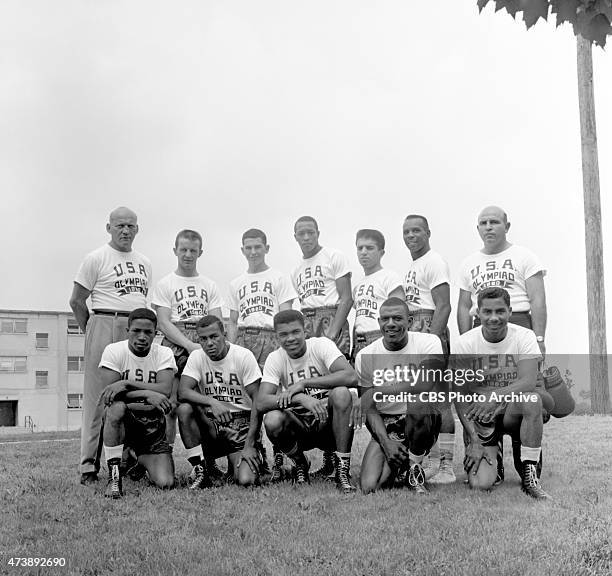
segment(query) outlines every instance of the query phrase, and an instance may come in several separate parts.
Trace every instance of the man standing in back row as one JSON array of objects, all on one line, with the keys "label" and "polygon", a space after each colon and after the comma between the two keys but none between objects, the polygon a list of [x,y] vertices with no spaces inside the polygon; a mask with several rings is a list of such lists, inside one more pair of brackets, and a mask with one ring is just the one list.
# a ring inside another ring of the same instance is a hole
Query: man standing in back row
[{"label": "man standing in back row", "polygon": [[[70,306],[81,329],[85,334],[84,354],[85,362],[83,412],[81,433],[80,480],[82,485],[89,485],[97,481],[100,464],[102,420],[104,407],[100,397],[105,385],[98,369],[102,354],[108,344],[127,339],[127,318],[132,310],[145,307],[152,273],[149,259],[132,249],[132,244],[139,229],[136,214],[127,207],[119,207],[111,212],[106,228],[111,237],[110,242],[87,255],[77,272],[70,301]],[[88,309],[87,300],[91,295],[92,313]]]},{"label": "man standing in back row", "polygon": [[[300,247],[303,256],[302,263],[292,271],[292,280],[300,301],[301,309],[305,323],[305,333],[307,338],[325,336],[332,340],[346,358],[350,358],[350,336],[347,318],[353,303],[351,291],[351,274],[349,262],[345,255],[336,250],[322,247],[319,243],[320,234],[316,220],[310,216],[301,216],[294,224],[294,236]],[[323,467],[312,474],[319,476],[332,477],[334,473],[333,451],[325,450],[323,457]]]}]

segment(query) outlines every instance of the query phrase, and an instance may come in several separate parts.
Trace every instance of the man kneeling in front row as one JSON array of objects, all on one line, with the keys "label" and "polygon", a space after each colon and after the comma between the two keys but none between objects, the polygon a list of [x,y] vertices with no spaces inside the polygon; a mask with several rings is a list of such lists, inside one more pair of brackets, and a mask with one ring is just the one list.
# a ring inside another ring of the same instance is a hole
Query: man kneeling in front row
[{"label": "man kneeling in front row", "polygon": [[[228,471],[232,471],[234,482],[245,486],[257,484],[261,459],[258,449],[245,450],[245,442],[251,421],[252,401],[257,392],[261,378],[261,372],[253,353],[248,349],[228,342],[222,321],[217,316],[209,315],[198,320],[196,329],[201,349],[191,352],[182,374],[178,390],[179,405],[177,409],[180,434],[187,452],[186,457],[193,467],[190,489],[204,488],[212,485],[204,462],[228,455]],[[254,432],[255,440],[259,437],[260,425]],[[208,458],[204,459],[204,449]]]},{"label": "man kneeling in front row", "polygon": [[165,416],[171,409],[169,398],[176,366],[171,349],[153,343],[158,322],[155,313],[145,308],[140,308],[131,312],[128,318],[127,340],[109,344],[103,352],[99,366],[101,377],[105,386],[100,400],[106,405],[103,437],[105,453],[109,472],[109,480],[106,492],[106,497],[119,498],[123,495],[120,467],[124,444],[133,449],[138,457],[138,462],[144,466],[152,483],[161,488],[171,488],[174,484],[174,468],[170,447],[166,439],[166,423]]},{"label": "man kneeling in front row", "polygon": [[336,486],[342,493],[350,493],[356,489],[350,482],[350,456],[353,436],[352,419],[354,396],[349,389],[357,387],[357,375],[333,341],[325,337],[314,337],[306,339],[304,327],[304,316],[296,310],[284,310],[274,316],[274,328],[281,348],[270,353],[265,363],[263,376],[256,404],[256,414],[251,427],[247,444],[251,450],[263,416],[267,434],[274,446],[294,461],[296,484],[309,482],[309,462],[303,452],[316,448],[334,452],[336,463]]},{"label": "man kneeling in front row", "polygon": [[[496,482],[498,441],[508,433],[520,448],[520,462],[519,470],[523,492],[537,499],[550,499],[539,483],[537,464],[540,459],[543,432],[542,399],[536,388],[538,362],[541,358],[540,348],[533,331],[508,322],[511,314],[510,297],[506,290],[494,286],[478,293],[477,310],[481,325],[461,335],[453,346],[453,362],[455,369],[455,404],[458,415],[469,437],[464,464],[471,488],[490,489]],[[467,370],[478,376],[474,383],[458,386],[457,376]]]},{"label": "man kneeling in front row", "polygon": [[[361,407],[372,438],[365,451],[361,468],[361,490],[366,494],[401,482],[419,494],[426,494],[425,477],[421,462],[437,440],[441,425],[441,415],[435,402],[427,402],[430,392],[435,392],[438,380],[435,375],[445,367],[441,339],[434,334],[415,332],[409,332],[410,320],[408,307],[404,301],[395,297],[387,299],[381,306],[378,320],[383,337],[361,350],[357,356],[355,365],[362,385],[368,389],[362,394]],[[419,376],[427,371],[435,376],[429,378]]]}]

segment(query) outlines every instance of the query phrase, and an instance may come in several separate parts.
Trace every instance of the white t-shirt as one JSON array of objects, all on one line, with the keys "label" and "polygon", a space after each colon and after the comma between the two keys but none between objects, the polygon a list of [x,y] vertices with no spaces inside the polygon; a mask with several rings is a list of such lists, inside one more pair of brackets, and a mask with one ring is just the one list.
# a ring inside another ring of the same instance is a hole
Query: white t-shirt
[{"label": "white t-shirt", "polygon": [[153,343],[149,354],[143,358],[131,353],[127,339],[105,346],[99,365],[121,374],[122,379],[146,383],[155,383],[157,379],[157,372],[170,368],[175,374],[177,370],[173,353],[170,348]]},{"label": "white t-shirt", "polygon": [[158,282],[152,295],[152,304],[171,309],[171,322],[188,321],[196,321],[208,314],[211,309],[222,307],[223,303],[219,290],[215,282],[204,276],[184,277],[172,272],[164,277]]},{"label": "white t-shirt", "polygon": [[354,326],[356,334],[362,334],[367,332],[379,330],[378,317],[379,319],[379,309],[381,305],[389,296],[392,291],[402,286],[402,281],[398,274],[392,270],[382,269],[374,273],[366,276],[357,284],[353,287],[353,306],[356,312]]},{"label": "white t-shirt", "polygon": [[92,309],[105,309],[117,311],[129,311],[146,306],[146,300],[152,275],[151,263],[148,258],[136,251],[122,252],[112,248],[108,243],[88,254],[82,262],[74,281],[91,292]]},{"label": "white t-shirt", "polygon": [[270,268],[258,273],[244,273],[231,281],[229,290],[230,310],[238,311],[238,326],[273,328],[273,316],[279,312],[279,305],[298,297],[289,278],[276,269]]},{"label": "white t-shirt", "polygon": [[[304,355],[297,359],[290,358],[286,351],[280,348],[270,353],[265,363],[262,381],[279,386],[283,389],[306,378],[313,378],[330,374],[330,366],[339,358],[344,356],[333,342],[325,337],[314,337],[306,340],[306,351]],[[318,399],[322,399],[328,396],[329,389],[306,388],[304,392]]]},{"label": "white t-shirt", "polygon": [[[398,351],[390,351],[385,348],[382,337],[364,348],[357,355],[355,362],[355,369],[359,377],[360,386],[365,387],[393,385],[401,383],[396,378],[397,373],[396,368],[400,369],[399,375],[402,382],[405,377],[404,370],[405,368],[408,378],[418,370],[420,364],[429,357],[434,356],[441,358],[443,354],[441,342],[437,335],[426,333],[410,332],[406,346]],[[407,409],[407,402],[376,402],[377,410],[382,414],[394,415],[405,414]],[[396,371],[392,379],[382,379],[385,370],[392,370]]]},{"label": "white t-shirt", "polygon": [[261,379],[261,372],[254,356],[248,349],[234,344],[229,344],[228,354],[221,361],[212,361],[202,349],[195,350],[190,354],[183,372],[183,376],[188,376],[197,381],[200,393],[213,397],[225,405],[230,412],[238,412],[251,410],[252,402],[246,390],[247,386]]},{"label": "white t-shirt", "polygon": [[302,308],[316,308],[324,306],[335,306],[339,299],[335,281],[340,278],[350,273],[350,265],[345,255],[336,250],[324,247],[311,258],[303,259],[301,263],[292,273],[291,278],[299,299]]},{"label": "white t-shirt", "polygon": [[427,253],[413,261],[405,275],[403,285],[407,303],[410,310],[417,310],[424,309],[435,310],[435,304],[430,291],[441,284],[450,284],[450,273],[448,264],[439,254],[433,250],[429,250]]},{"label": "white t-shirt", "polygon": [[482,290],[489,287],[501,287],[509,292],[513,312],[531,311],[526,289],[526,280],[539,272],[546,274],[545,270],[537,256],[527,249],[516,245],[512,245],[505,250],[496,254],[485,254],[480,251],[473,254],[462,262],[460,270],[461,274],[459,284],[460,288],[472,294],[472,307],[469,314],[475,315],[477,307],[477,294]]},{"label": "white t-shirt", "polygon": [[453,342],[453,353],[451,357],[455,368],[478,370],[484,371],[485,380],[475,385],[479,387],[487,386],[496,388],[511,385],[518,377],[518,364],[521,360],[534,359],[541,359],[541,353],[534,332],[518,325],[508,323],[508,333],[502,341],[495,343],[488,342],[482,335],[482,326],[477,327],[459,336],[457,340]]}]

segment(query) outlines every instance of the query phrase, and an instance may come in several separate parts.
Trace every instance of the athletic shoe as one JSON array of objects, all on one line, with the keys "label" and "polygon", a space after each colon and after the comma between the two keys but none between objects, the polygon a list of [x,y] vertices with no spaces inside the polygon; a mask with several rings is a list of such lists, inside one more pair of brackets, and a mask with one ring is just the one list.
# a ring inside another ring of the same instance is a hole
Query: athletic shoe
[{"label": "athletic shoe", "polygon": [[434,459],[428,456],[423,460],[422,466],[425,476],[425,480],[428,481],[432,478],[438,474],[440,465],[440,459]]},{"label": "athletic shoe", "polygon": [[274,452],[274,461],[271,473],[270,482],[279,482],[283,480],[285,476],[284,465],[284,456],[282,452]]},{"label": "athletic shoe", "polygon": [[226,478],[226,474],[217,466],[215,459],[211,458],[205,459],[206,465],[206,471],[207,475],[211,482],[224,482]]},{"label": "athletic shoe", "polygon": [[[515,468],[520,477],[522,475],[521,446],[520,440],[512,440],[513,458]],[[543,453],[541,450],[539,460],[536,466],[537,477],[541,479],[541,475],[543,463]]]},{"label": "athletic shoe", "polygon": [[294,473],[294,483],[299,484],[297,485],[310,483],[309,473],[310,463],[306,457],[302,454],[301,458],[293,459],[295,464]]},{"label": "athletic shoe", "polygon": [[353,486],[350,481],[350,459],[346,458],[340,458],[336,456],[336,474],[335,476],[336,486],[343,494],[349,494],[356,491],[356,487]]},{"label": "athletic shoe", "polygon": [[146,475],[147,471],[145,467],[141,464],[137,462],[136,464],[127,470],[126,474],[130,479],[134,481],[138,481],[142,479]]},{"label": "athletic shoe", "polygon": [[420,464],[410,464],[410,467],[406,482],[406,486],[410,489],[415,491],[418,494],[428,494],[429,492],[425,485],[425,477],[423,469]]},{"label": "athletic shoe", "polygon": [[[452,462],[443,458],[440,462],[440,467],[438,473],[431,477],[428,481],[433,484],[450,484],[456,482],[456,477],[453,468]],[[425,471],[425,478],[427,481],[427,475]]]},{"label": "athletic shoe", "polygon": [[109,463],[109,475],[105,496],[114,499],[118,499],[123,496],[122,487],[122,479],[120,469],[120,464],[118,459],[117,462],[112,464]]},{"label": "athletic shoe", "polygon": [[323,456],[322,463],[321,467],[316,470],[312,473],[312,476],[321,479],[328,480],[332,481],[336,479],[336,474],[334,457],[334,453],[331,451],[323,451]]},{"label": "athletic shoe", "polygon": [[528,462],[523,462],[521,478],[521,487],[524,492],[534,498],[540,500],[550,500],[551,498],[541,487],[537,474],[537,469],[536,464]]},{"label": "athletic shoe", "polygon": [[193,467],[190,477],[192,481],[189,487],[190,490],[194,490],[211,487],[212,483],[206,469],[202,464],[198,464]]},{"label": "athletic shoe", "polygon": [[82,473],[80,477],[80,484],[86,486],[90,486],[94,484],[98,481],[98,476],[96,472],[89,472],[85,473]]}]

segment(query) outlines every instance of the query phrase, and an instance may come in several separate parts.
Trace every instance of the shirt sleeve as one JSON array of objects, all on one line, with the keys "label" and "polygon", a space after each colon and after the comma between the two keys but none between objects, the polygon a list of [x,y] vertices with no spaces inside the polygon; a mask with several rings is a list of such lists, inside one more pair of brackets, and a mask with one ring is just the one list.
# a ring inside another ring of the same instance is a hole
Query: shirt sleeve
[{"label": "shirt sleeve", "polygon": [[331,255],[331,264],[333,275],[335,280],[344,276],[351,273],[350,265],[347,257],[341,252],[334,250]]},{"label": "shirt sleeve", "polygon": [[430,264],[427,277],[428,286],[430,290],[442,284],[450,284],[450,271],[448,265],[440,256],[437,255]]},{"label": "shirt sleeve", "polygon": [[108,344],[105,348],[102,354],[101,361],[100,359],[99,367],[104,367],[119,373],[122,374],[123,368],[120,356],[118,353],[117,347],[113,344]]},{"label": "shirt sleeve", "polygon": [[159,345],[159,361],[157,371],[160,371],[166,369],[172,369],[173,373],[177,373],[177,368],[173,352],[169,347]]},{"label": "shirt sleeve", "polygon": [[262,378],[262,373],[253,354],[250,350],[246,349],[243,354],[242,365],[243,384],[246,386],[255,382]]},{"label": "shirt sleeve", "polygon": [[280,386],[282,379],[282,368],[280,355],[275,351],[268,356],[264,365],[264,369],[262,379],[262,381],[272,384],[276,386]]},{"label": "shirt sleeve", "polygon": [[546,275],[546,271],[543,266],[539,259],[535,254],[528,250],[523,248],[522,263],[522,273],[525,280],[533,276],[539,272],[542,272],[544,277]]},{"label": "shirt sleeve", "polygon": [[281,274],[278,279],[276,289],[277,300],[279,305],[289,301],[297,298],[297,294],[290,279],[285,275]]},{"label": "shirt sleeve", "polygon": [[204,352],[200,350],[194,350],[189,356],[182,374],[193,378],[198,384],[201,380],[201,354]]},{"label": "shirt sleeve", "polygon": [[329,370],[334,361],[341,357],[345,357],[333,341],[326,337],[319,337],[312,341],[315,343],[317,355],[319,356],[328,370]]},{"label": "shirt sleeve", "polygon": [[224,306],[224,302],[222,298],[218,287],[215,282],[211,281],[210,286],[209,310],[216,308],[221,308]]},{"label": "shirt sleeve", "polygon": [[172,305],[171,300],[172,296],[171,292],[172,292],[169,288],[169,282],[167,282],[166,278],[162,278],[157,284],[152,292],[151,299],[151,303],[156,306],[172,309]]},{"label": "shirt sleeve", "polygon": [[100,263],[100,259],[97,253],[90,253],[85,257],[78,270],[74,281],[82,286],[91,292],[93,289],[97,281]]},{"label": "shirt sleeve", "polygon": [[386,276],[384,289],[387,296],[397,288],[403,288],[403,282],[400,276],[395,271],[391,270],[387,270],[387,276]]},{"label": "shirt sleeve", "polygon": [[357,373],[360,387],[368,388],[372,386],[372,377],[371,354],[364,354],[362,349],[357,355],[355,361],[355,369]]},{"label": "shirt sleeve", "polygon": [[228,293],[228,302],[230,310],[239,312],[239,302],[237,297],[237,293],[239,288],[239,283],[237,279],[230,282]]},{"label": "shirt sleeve", "polygon": [[519,349],[519,356],[520,360],[531,359],[541,359],[541,352],[534,331],[525,329],[527,330],[520,332]]},{"label": "shirt sleeve", "polygon": [[458,282],[460,289],[471,293],[473,292],[469,276],[469,270],[470,264],[467,260],[462,262],[460,269],[459,278],[458,276],[459,282]]}]

